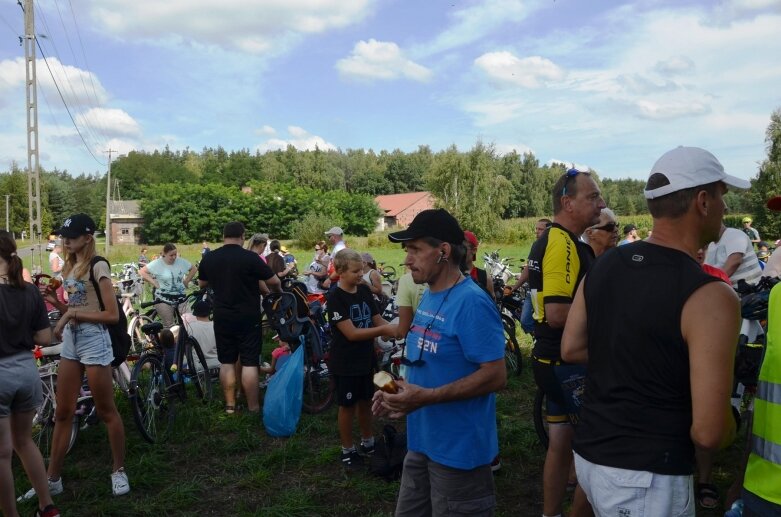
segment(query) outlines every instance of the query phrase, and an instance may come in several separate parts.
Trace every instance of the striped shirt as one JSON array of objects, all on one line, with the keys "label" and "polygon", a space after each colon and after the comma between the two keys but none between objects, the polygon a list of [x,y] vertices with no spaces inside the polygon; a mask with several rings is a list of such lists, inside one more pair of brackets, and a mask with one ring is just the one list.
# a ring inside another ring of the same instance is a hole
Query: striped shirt
[{"label": "striped shirt", "polygon": [[755,284],[760,278],[762,274],[758,259],[752,244],[747,235],[740,230],[733,228],[727,228],[722,235],[718,242],[709,245],[705,259],[705,263],[719,268],[723,270],[729,256],[736,253],[742,254],[742,261],[737,269],[730,277],[733,287],[737,287],[739,280],[744,280],[750,284]]}]

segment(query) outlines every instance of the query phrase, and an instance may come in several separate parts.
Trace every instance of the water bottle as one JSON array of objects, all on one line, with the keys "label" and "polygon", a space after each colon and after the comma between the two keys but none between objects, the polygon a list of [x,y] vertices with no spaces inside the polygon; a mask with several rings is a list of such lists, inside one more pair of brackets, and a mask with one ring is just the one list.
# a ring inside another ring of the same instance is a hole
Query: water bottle
[{"label": "water bottle", "polygon": [[743,503],[742,499],[737,499],[732,505],[729,511],[724,514],[724,517],[741,517],[743,513]]}]

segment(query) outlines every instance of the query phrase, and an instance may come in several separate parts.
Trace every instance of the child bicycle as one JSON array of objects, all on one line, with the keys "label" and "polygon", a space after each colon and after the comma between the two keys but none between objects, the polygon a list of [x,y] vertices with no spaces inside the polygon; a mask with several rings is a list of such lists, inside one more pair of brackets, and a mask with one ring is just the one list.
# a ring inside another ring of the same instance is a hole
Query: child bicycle
[{"label": "child bicycle", "polygon": [[[188,335],[179,310],[179,305],[190,298],[183,297],[174,301],[165,302],[173,308],[176,321],[180,324],[172,361],[167,359],[166,350],[160,340],[160,334],[164,327],[160,322],[146,323],[140,328],[149,338],[148,345],[136,363],[130,379],[130,401],[135,423],[145,440],[151,443],[155,443],[165,440],[175,418],[177,404],[186,401],[188,386],[194,391],[194,395],[205,402],[211,401],[213,395],[211,373],[200,345],[193,337]],[[161,301],[141,303],[141,308],[145,308]],[[195,296],[203,295],[202,291],[194,294]]]}]

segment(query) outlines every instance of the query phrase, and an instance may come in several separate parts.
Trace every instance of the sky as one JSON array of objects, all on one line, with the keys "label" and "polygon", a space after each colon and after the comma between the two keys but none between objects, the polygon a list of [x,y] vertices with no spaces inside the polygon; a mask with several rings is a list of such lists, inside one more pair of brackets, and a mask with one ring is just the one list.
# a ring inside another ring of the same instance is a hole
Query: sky
[{"label": "sky", "polygon": [[[494,145],[497,154],[532,151],[542,164],[557,161],[595,170],[604,178],[644,178],[659,155],[678,145],[700,146],[716,154],[730,174],[750,179],[766,155],[764,137],[771,113],[781,107],[781,0],[640,0],[636,2],[565,0],[37,0],[34,9],[37,38],[46,60],[37,49],[39,151],[41,167],[76,173],[105,173],[109,149],[121,154],[134,150],[222,148],[263,152],[292,145],[299,149],[362,149],[412,151],[425,144],[436,152],[454,144],[465,152],[479,141]],[[24,34],[23,12],[15,0],[1,0],[0,11],[0,145],[0,171],[27,164],[24,49],[18,37]]]}]

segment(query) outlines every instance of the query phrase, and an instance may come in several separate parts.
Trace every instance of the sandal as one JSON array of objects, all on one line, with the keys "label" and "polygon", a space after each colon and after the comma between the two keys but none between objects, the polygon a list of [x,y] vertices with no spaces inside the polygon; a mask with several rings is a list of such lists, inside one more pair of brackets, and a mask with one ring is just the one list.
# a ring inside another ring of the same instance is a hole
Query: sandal
[{"label": "sandal", "polygon": [[718,489],[715,485],[708,483],[697,483],[696,488],[696,495],[698,503],[701,507],[708,509],[713,509],[718,506],[719,498],[719,493]]},{"label": "sandal", "polygon": [[235,414],[236,410],[236,406],[226,405],[224,409],[225,409],[225,413],[230,415]]}]

